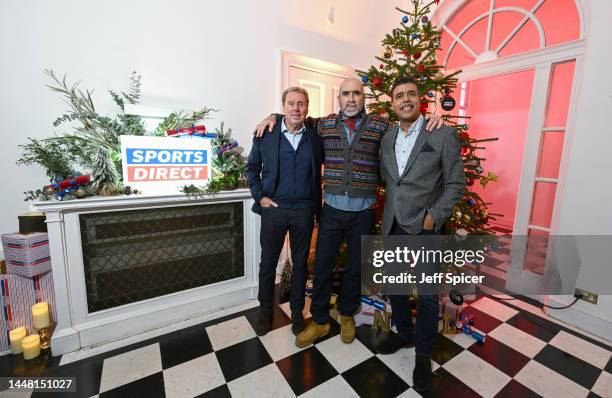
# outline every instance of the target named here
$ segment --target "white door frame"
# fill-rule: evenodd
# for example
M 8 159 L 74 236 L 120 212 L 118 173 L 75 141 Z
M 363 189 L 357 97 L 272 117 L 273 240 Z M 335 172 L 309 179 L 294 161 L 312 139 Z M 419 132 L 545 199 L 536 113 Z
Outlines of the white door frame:
M 350 77 L 354 75 L 355 69 L 350 67 L 343 66 L 330 62 L 310 57 L 286 50 L 281 50 L 281 82 L 280 86 L 282 91 L 289 87 L 289 68 L 294 67 L 306 70 L 342 78 Z
M 575 41 L 538 49 L 512 56 L 489 60 L 482 54 L 478 56 L 475 64 L 464 66 L 461 73 L 458 77 L 460 81 L 471 81 L 534 68 L 534 76 L 531 103 L 524 148 L 523 160 L 513 230 L 514 235 L 527 235 L 532 205 L 542 133 L 545 122 L 545 116 L 552 65 L 564 61 L 575 60 L 575 66 L 568 113 L 564 130 L 564 139 L 556 192 L 550 227 L 547 231 L 551 236 L 558 232 L 558 214 L 567 173 L 569 149 L 574 133 L 574 116 L 577 99 L 580 93 L 580 88 L 586 42 L 585 36 L 586 16 L 585 0 L 575 0 L 580 18 L 580 39 Z M 543 282 L 542 275 L 523 270 L 523 266 L 526 250 L 526 240 L 521 239 L 511 246 L 511 262 L 508 274 L 506 289 L 516 292 L 527 291 L 538 291 Z M 435 11 L 433 21 L 438 26 L 444 26 L 448 21 L 464 4 L 467 0 L 447 1 Z M 455 42 L 469 50 L 457 34 Z M 489 38 L 491 27 L 489 26 L 485 51 L 488 50 Z M 541 301 L 546 298 L 539 296 L 531 296 Z M 491 11 L 494 7 L 495 0 L 491 0 Z M 457 69 L 446 71 L 452 73 Z M 552 265 L 547 262 L 546 267 Z M 511 35 L 517 34 L 515 30 Z

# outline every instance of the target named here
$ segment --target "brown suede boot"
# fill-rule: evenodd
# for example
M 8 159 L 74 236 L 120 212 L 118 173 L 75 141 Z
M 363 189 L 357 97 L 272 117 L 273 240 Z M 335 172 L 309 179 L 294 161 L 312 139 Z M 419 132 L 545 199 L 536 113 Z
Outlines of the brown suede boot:
M 329 323 L 325 324 L 317 324 L 316 322 L 312 321 L 306 328 L 296 336 L 295 343 L 297 347 L 303 348 L 308 346 L 312 344 L 317 340 L 325 336 L 329 333 L 330 329 Z
M 346 316 L 340 315 L 341 335 L 341 342 L 348 344 L 352 343 L 355 338 L 356 333 L 354 317 L 350 316 Z

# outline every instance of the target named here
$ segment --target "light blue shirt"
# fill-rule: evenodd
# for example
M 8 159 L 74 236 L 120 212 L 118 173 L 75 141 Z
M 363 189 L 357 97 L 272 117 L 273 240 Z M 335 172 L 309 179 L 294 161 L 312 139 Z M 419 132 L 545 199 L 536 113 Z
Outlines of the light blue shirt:
M 361 211 L 369 208 L 376 203 L 376 198 L 371 198 L 351 197 L 347 195 L 336 195 L 328 193 L 324 193 L 324 200 L 326 204 L 334 208 L 345 211 Z M 355 131 L 351 133 L 349 129 L 343 121 L 346 117 L 340 112 L 339 119 L 347 138 L 349 145 L 351 144 L 356 131 L 364 119 L 363 113 L 357 116 Z
M 287 139 L 293 148 L 293 149 L 297 151 L 297 149 L 304 133 L 305 133 L 306 129 L 305 125 L 299 130 L 295 133 L 291 133 L 288 129 L 285 124 L 285 119 L 284 117 L 281 123 L 281 131 Z
M 395 149 L 396 159 L 400 177 L 403 173 L 410 155 L 423 124 L 424 120 L 423 116 L 421 114 L 419 117 L 410 127 L 407 134 L 403 130 L 400 123 L 399 128 L 395 143 Z

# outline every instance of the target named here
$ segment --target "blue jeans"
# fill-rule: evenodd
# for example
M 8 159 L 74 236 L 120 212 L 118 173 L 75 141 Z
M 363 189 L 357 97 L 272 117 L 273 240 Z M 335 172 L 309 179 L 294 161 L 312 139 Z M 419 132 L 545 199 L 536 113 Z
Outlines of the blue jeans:
M 401 337 L 414 342 L 416 354 L 430 356 L 438 334 L 439 299 L 439 295 L 419 295 L 418 309 L 416 321 L 416 330 L 413 328 L 411 307 L 409 297 L 404 295 L 389 295 L 392 311 L 392 319 Z M 394 221 L 391 231 L 391 235 L 409 235 Z M 420 235 L 434 235 L 434 231 L 423 230 Z

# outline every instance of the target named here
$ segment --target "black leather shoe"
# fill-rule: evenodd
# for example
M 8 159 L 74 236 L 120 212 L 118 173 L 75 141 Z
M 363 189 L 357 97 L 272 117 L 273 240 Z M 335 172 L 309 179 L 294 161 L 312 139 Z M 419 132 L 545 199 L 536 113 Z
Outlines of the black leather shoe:
M 396 333 L 390 332 L 379 332 L 374 340 L 373 346 L 377 353 L 385 355 L 388 354 L 392 354 L 396 352 L 402 348 L 410 348 L 414 346 L 413 342 L 402 337 Z
M 415 368 L 413 372 L 413 388 L 419 393 L 427 391 L 431 387 L 432 381 L 431 361 L 429 356 L 417 354 Z
M 302 331 L 306 328 L 305 322 L 303 316 L 302 311 L 292 311 L 291 314 L 292 325 L 291 330 L 292 328 L 292 333 L 296 336 Z
M 256 323 L 255 328 L 256 333 L 258 336 L 262 336 L 266 334 L 270 331 L 272 323 L 272 311 L 264 310 L 260 310 Z

